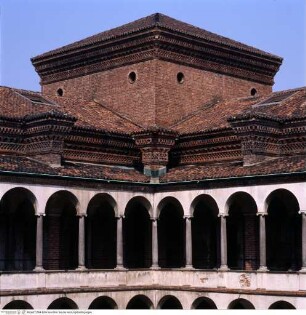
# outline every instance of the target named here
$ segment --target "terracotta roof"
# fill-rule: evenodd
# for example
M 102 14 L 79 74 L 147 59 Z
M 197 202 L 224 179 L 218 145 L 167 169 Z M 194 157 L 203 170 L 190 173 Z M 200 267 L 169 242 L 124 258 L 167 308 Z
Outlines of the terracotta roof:
M 285 157 L 272 159 L 264 162 L 249 166 L 242 166 L 242 164 L 233 163 L 213 165 L 185 166 L 170 169 L 168 173 L 161 178 L 161 182 L 195 181 L 209 179 L 238 178 L 248 176 L 265 175 L 301 172 L 306 172 L 306 161 L 304 156 L 297 156 L 295 157 Z
M 190 114 L 179 122 L 172 126 L 172 129 L 182 134 L 189 133 L 195 133 L 203 131 L 207 131 L 217 129 L 221 129 L 230 127 L 229 118 L 244 117 L 252 115 L 260 114 L 269 118 L 290 119 L 297 117 L 304 117 L 306 114 L 306 87 L 297 89 L 287 90 L 272 93 L 266 96 L 260 97 L 252 97 L 229 100 L 230 101 L 218 101 L 197 111 L 193 114 Z M 271 100 L 276 100 L 272 102 Z
M 7 87 L 0 87 L 0 116 L 20 118 L 21 119 L 28 116 L 45 113 L 56 112 L 70 115 L 78 119 L 77 120 L 75 126 L 90 127 L 97 129 L 120 133 L 127 133 L 136 132 L 141 130 L 140 126 L 134 123 L 129 119 L 122 116 L 109 109 L 105 106 L 92 101 L 91 102 L 78 99 L 71 99 L 64 97 L 52 97 L 36 92 L 16 89 Z
M 83 164 L 67 164 L 58 168 L 53 168 L 41 162 L 24 157 L 16 156 L 0 155 L 0 171 L 10 172 L 27 175 L 27 174 L 40 175 L 49 175 L 90 179 L 97 179 L 112 180 L 132 182 L 149 182 L 150 178 L 146 176 L 134 169 L 110 166 Z
M 242 50 L 247 52 L 256 53 L 269 59 L 276 59 L 281 62 L 282 58 L 255 48 L 216 34 L 175 19 L 160 13 L 156 13 L 151 15 L 123 25 L 110 30 L 105 31 L 81 40 L 73 43 L 48 52 L 37 56 L 31 59 L 34 61 L 40 58 L 49 57 L 76 49 L 86 48 L 97 43 L 118 38 L 147 29 L 157 28 L 170 30 L 194 37 L 195 38 L 218 44 L 222 46 L 227 46 L 235 49 Z

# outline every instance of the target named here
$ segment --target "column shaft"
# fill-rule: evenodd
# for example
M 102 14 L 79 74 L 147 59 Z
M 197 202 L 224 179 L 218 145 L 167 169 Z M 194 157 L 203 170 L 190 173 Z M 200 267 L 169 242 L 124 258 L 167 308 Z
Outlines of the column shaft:
M 260 265 L 259 270 L 261 271 L 265 271 L 267 270 L 266 261 L 266 230 L 265 213 L 259 213 L 260 221 L 260 238 L 259 242 L 260 260 Z
M 158 264 L 158 238 L 157 223 L 157 219 L 153 218 L 152 221 L 152 267 L 150 267 L 154 269 L 159 267 Z
M 227 234 L 226 221 L 226 217 L 225 215 L 221 215 L 220 217 L 221 221 L 220 227 L 221 245 L 221 264 L 220 269 L 223 270 L 228 270 L 227 261 Z
M 79 217 L 79 231 L 78 250 L 78 269 L 80 270 L 85 269 L 85 220 L 83 215 L 82 215 L 80 216 Z
M 43 269 L 43 217 L 42 215 L 38 215 L 37 217 L 36 234 L 36 258 L 35 271 L 42 271 Z
M 186 268 L 192 268 L 192 236 L 191 221 L 191 217 L 187 217 L 185 218 L 186 226 Z
M 302 216 L 302 266 L 301 270 L 302 272 L 306 272 L 306 211 L 301 212 L 300 213 Z
M 123 222 L 123 216 L 119 216 L 117 219 L 117 265 L 116 269 L 124 269 L 123 266 L 123 228 L 122 230 Z

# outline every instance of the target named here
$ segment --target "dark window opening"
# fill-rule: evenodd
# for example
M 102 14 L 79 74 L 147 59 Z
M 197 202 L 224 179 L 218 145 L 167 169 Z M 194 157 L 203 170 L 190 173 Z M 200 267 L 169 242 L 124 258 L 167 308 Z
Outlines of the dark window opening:
M 126 308 L 127 309 L 151 309 L 152 307 L 153 306 L 151 301 L 150 300 L 150 299 L 143 295 L 139 295 L 132 298 L 129 302 Z
M 254 88 L 252 88 L 250 94 L 251 92 L 251 96 L 256 96 L 257 92 L 258 91 Z
M 59 88 L 57 91 L 57 95 L 61 97 L 62 95 L 63 97 L 63 93 L 64 93 L 62 88 Z
M 136 80 L 137 76 L 135 72 L 133 71 L 129 73 L 128 78 L 130 83 L 134 83 Z
M 183 73 L 181 72 L 180 71 L 177 75 L 177 82 L 181 84 L 184 82 L 185 78 Z

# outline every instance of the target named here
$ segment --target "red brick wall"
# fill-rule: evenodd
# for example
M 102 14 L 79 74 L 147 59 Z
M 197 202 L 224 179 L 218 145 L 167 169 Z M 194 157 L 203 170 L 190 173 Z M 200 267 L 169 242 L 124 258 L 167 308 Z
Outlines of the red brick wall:
M 259 94 L 267 94 L 272 91 L 272 87 L 224 75 L 218 74 L 159 60 L 152 60 L 85 76 L 55 83 L 48 84 L 43 87 L 43 93 L 55 95 L 58 88 L 64 89 L 64 96 L 88 99 L 95 99 L 117 111 L 130 117 L 143 126 L 154 125 L 156 113 L 156 123 L 161 126 L 165 126 L 173 123 L 181 118 L 197 109 L 216 96 L 226 99 L 230 98 L 250 96 L 250 90 L 255 87 Z M 132 71 L 136 72 L 137 76 L 137 80 L 132 84 L 128 81 L 128 74 Z M 177 75 L 178 71 L 184 73 L 184 84 L 177 83 Z

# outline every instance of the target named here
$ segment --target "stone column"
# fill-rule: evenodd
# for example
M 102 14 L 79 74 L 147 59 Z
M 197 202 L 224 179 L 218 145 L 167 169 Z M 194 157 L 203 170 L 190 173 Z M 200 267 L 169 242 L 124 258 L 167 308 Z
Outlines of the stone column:
M 260 260 L 260 266 L 258 270 L 259 271 L 267 271 L 266 258 L 266 227 L 265 216 L 268 214 L 266 213 L 257 213 L 257 216 L 258 214 L 260 220 L 259 227 L 259 234 L 260 232 L 259 239 L 260 237 L 259 242 Z
M 119 215 L 121 216 L 117 217 L 117 264 L 116 269 L 125 269 L 123 266 L 123 227 L 122 229 L 123 224 L 123 220 L 124 216 L 123 215 Z
M 78 249 L 78 270 L 83 270 L 87 269 L 85 267 L 85 215 L 83 214 L 79 214 L 79 230 Z
M 221 263 L 220 270 L 228 270 L 227 261 L 227 236 L 226 217 L 229 215 L 225 214 L 221 214 L 217 215 L 219 216 L 221 221 L 220 224 L 220 231 L 221 245 Z
M 152 224 L 152 264 L 151 269 L 157 269 L 159 268 L 158 261 L 158 237 L 157 222 L 157 218 L 151 218 Z
M 301 214 L 302 218 L 302 267 L 300 271 L 301 272 L 306 273 L 306 210 L 302 210 L 298 213 Z
M 35 216 L 37 216 L 36 231 L 36 262 L 34 271 L 43 271 L 43 227 L 43 214 L 39 214 Z
M 185 243 L 186 241 L 185 247 L 186 259 L 186 263 L 185 268 L 187 269 L 191 269 L 193 268 L 192 261 L 192 235 L 191 222 L 192 216 L 186 216 L 184 217 L 185 221 L 185 236 L 186 238 Z

